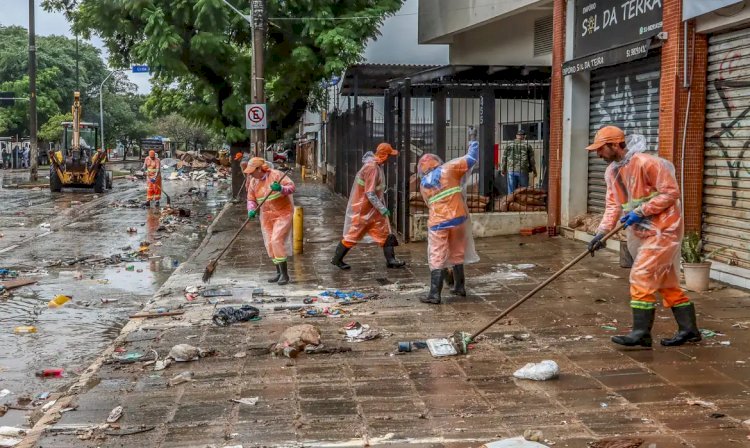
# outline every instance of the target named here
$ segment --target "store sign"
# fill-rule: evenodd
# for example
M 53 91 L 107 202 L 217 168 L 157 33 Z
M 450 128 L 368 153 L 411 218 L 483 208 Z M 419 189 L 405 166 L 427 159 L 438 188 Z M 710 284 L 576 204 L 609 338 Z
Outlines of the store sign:
M 593 55 L 572 60 L 564 63 L 562 68 L 562 72 L 564 76 L 570 75 L 581 72 L 632 61 L 646 57 L 651 44 L 652 38 L 597 53 Z
M 575 0 L 575 21 L 573 57 L 576 59 L 650 38 L 662 31 L 663 0 Z

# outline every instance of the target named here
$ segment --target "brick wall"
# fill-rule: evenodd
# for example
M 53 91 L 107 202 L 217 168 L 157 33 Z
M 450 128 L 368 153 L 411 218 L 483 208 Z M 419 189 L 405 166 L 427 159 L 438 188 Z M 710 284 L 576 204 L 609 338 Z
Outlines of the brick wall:
M 668 32 L 668 38 L 662 48 L 660 96 L 659 143 L 659 154 L 674 163 L 679 182 L 682 162 L 684 165 L 684 191 L 685 225 L 687 230 L 699 230 L 701 225 L 705 110 L 706 98 L 707 42 L 706 35 L 695 35 L 693 52 L 693 24 L 690 25 L 687 43 L 689 64 L 692 64 L 692 74 L 688 124 L 686 136 L 684 161 L 682 158 L 682 149 L 683 131 L 688 105 L 688 89 L 684 88 L 683 54 L 684 36 L 683 24 L 681 19 L 682 9 L 682 0 L 664 0 L 663 31 Z
M 562 64 L 565 58 L 566 0 L 554 0 L 553 13 L 553 38 L 552 71 L 550 91 L 550 132 L 548 212 L 548 228 L 554 232 L 560 224 L 561 196 L 561 181 L 563 122 L 563 85 Z

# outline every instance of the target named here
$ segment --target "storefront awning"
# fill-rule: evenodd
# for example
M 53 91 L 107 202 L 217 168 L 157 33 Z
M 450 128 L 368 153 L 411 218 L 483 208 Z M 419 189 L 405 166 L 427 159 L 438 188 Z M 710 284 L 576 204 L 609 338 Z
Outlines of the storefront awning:
M 642 40 L 618 47 L 606 50 L 590 55 L 564 62 L 562 68 L 564 76 L 628 62 L 641 59 L 647 56 L 653 40 L 653 38 Z

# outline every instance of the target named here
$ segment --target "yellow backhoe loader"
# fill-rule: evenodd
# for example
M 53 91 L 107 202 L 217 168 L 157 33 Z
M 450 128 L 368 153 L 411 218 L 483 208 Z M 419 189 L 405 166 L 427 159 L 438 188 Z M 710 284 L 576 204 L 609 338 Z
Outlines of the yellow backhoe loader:
M 112 171 L 106 171 L 105 166 L 107 159 L 106 153 L 99 148 L 97 124 L 81 122 L 82 111 L 79 92 L 75 92 L 72 110 L 73 122 L 62 122 L 63 130 L 62 149 L 57 151 L 52 150 L 48 152 L 50 160 L 50 191 L 59 192 L 65 187 L 93 188 L 96 193 L 102 193 L 106 189 L 111 188 L 112 178 Z

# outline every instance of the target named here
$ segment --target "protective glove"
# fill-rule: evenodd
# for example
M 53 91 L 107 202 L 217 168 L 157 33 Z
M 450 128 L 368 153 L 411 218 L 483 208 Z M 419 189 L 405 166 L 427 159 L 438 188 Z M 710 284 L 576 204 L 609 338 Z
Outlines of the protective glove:
M 601 241 L 606 234 L 601 232 L 596 234 L 590 242 L 589 242 L 587 247 L 592 256 L 594 256 L 594 252 L 604 247 L 605 247 L 605 243 Z
M 281 191 L 282 190 L 282 186 L 277 182 L 273 182 L 270 187 L 271 190 L 277 192 Z
M 154 184 L 156 183 L 156 179 L 155 178 L 151 178 L 150 181 L 153 185 Z
M 644 217 L 640 215 L 635 211 L 631 211 L 620 219 L 620 223 L 624 223 L 626 228 L 632 225 L 637 224 L 643 221 Z
M 255 210 L 249 210 L 248 213 L 248 219 L 253 220 L 257 215 L 257 210 L 253 209 Z
M 390 210 L 386 208 L 387 209 L 382 210 L 381 213 L 383 216 L 391 218 L 392 214 Z

